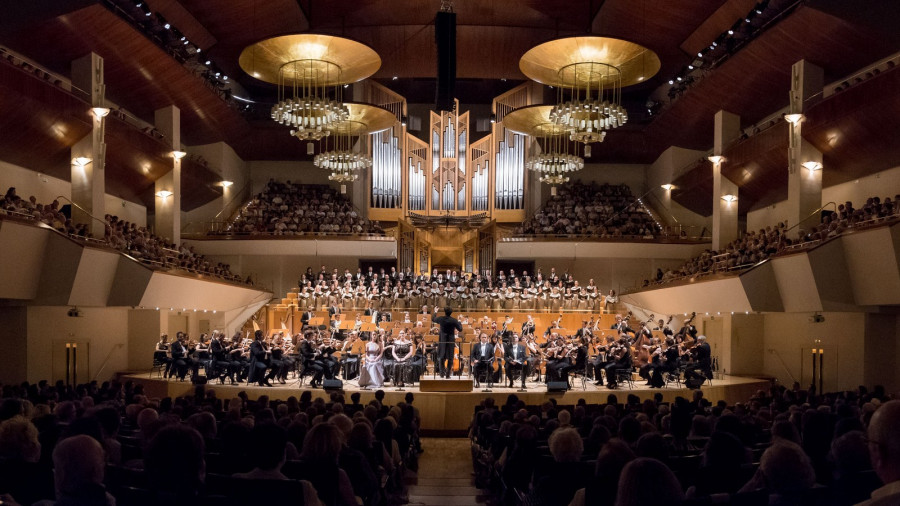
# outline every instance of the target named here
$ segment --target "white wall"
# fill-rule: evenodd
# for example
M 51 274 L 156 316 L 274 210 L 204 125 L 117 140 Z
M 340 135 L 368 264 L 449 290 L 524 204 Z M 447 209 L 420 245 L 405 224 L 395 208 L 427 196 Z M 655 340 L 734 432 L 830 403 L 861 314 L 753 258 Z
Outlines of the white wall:
M 209 222 L 227 206 L 233 209 L 238 203 L 232 202 L 250 180 L 250 173 L 246 163 L 236 154 L 232 148 L 223 142 L 189 147 L 185 149 L 192 155 L 202 156 L 208 163 L 209 167 L 220 175 L 221 179 L 233 182 L 232 186 L 223 189 L 222 196 L 192 211 L 182 213 L 183 231 L 187 233 L 197 232 L 201 229 L 194 226 L 187 227 L 188 224 Z
M 78 383 L 96 379 L 100 381 L 109 380 L 116 372 L 128 369 L 128 308 L 87 308 L 82 310 L 83 317 L 67 317 L 67 312 L 70 308 L 66 306 L 34 306 L 27 309 L 27 380 L 33 382 L 43 379 L 63 379 L 61 375 L 54 373 L 54 369 L 59 370 L 59 364 L 54 365 L 61 355 L 58 350 L 64 350 L 65 341 L 90 342 L 89 371 L 79 371 Z M 84 348 L 79 346 L 79 354 L 85 353 Z
M 895 195 L 900 194 L 900 166 L 858 179 L 822 189 L 822 204 L 833 202 L 839 205 L 847 201 L 853 202 L 854 207 L 859 208 L 864 204 L 867 198 L 877 196 L 883 200 L 886 196 L 893 199 Z M 764 208 L 752 211 L 747 214 L 747 230 L 756 230 L 787 220 L 788 209 L 787 201 L 782 201 Z M 828 206 L 829 211 L 834 207 Z M 827 166 L 822 170 L 828 170 Z
M 39 173 L 23 167 L 0 161 L 0 191 L 5 192 L 10 187 L 16 187 L 18 195 L 26 199 L 32 195 L 36 197 L 38 203 L 48 204 L 61 195 L 67 198 L 71 196 L 71 183 L 66 181 Z M 146 207 L 140 204 L 124 200 L 116 196 L 105 194 L 105 213 L 114 215 L 142 226 L 146 226 L 147 216 Z M 67 201 L 61 200 L 60 205 L 66 205 Z

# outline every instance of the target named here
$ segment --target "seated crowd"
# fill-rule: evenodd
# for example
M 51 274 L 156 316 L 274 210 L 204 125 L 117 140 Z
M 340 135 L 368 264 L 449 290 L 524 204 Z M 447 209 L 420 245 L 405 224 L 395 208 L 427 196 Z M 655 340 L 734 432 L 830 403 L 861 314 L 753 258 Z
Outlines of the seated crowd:
M 243 392 L 233 399 L 218 399 L 215 392 L 198 385 L 191 396 L 157 399 L 146 396 L 139 384 L 112 382 L 70 385 L 41 383 L 4 386 L 0 412 L 0 491 L 3 503 L 28 505 L 44 499 L 59 505 L 162 505 L 241 504 L 374 505 L 405 502 L 402 473 L 415 466 L 420 448 L 418 437 L 419 418 L 410 393 L 396 406 L 383 405 L 384 391 L 377 391 L 374 399 L 364 406 L 355 392 L 347 404 L 342 394 L 332 393 L 329 400 L 311 397 L 310 391 L 284 401 L 270 401 L 266 395 L 252 402 Z
M 553 398 L 539 406 L 528 406 L 512 394 L 501 407 L 488 397 L 476 411 L 469 434 L 475 445 L 473 459 L 480 487 L 492 487 L 500 504 L 561 505 L 739 504 L 744 505 L 853 505 L 865 500 L 884 483 L 893 483 L 876 492 L 873 497 L 894 493 L 900 476 L 900 459 L 890 453 L 900 446 L 895 424 L 900 423 L 900 402 L 891 400 L 880 387 L 819 395 L 814 390 L 802 391 L 796 383 L 792 390 L 779 385 L 757 393 L 746 402 L 710 404 L 697 389 L 691 401 L 679 396 L 674 403 L 663 403 L 661 394 L 642 402 L 631 394 L 623 405 L 611 393 L 606 404 L 587 404 L 581 398 L 575 406 L 559 406 Z M 879 504 L 897 504 L 897 495 Z
M 262 192 L 256 195 L 240 212 L 226 232 L 230 234 L 269 235 L 297 235 L 327 233 L 358 234 L 372 234 L 383 235 L 383 230 L 376 224 L 362 217 L 349 200 L 334 189 L 325 185 L 308 185 L 287 181 L 283 183 L 269 180 Z
M 591 183 L 587 184 L 577 181 L 559 186 L 557 195 L 550 198 L 535 216 L 525 221 L 515 230 L 518 235 L 560 234 L 571 235 L 586 235 L 607 238 L 616 238 L 628 236 L 653 237 L 659 233 L 659 226 L 632 194 L 630 188 L 626 184 L 616 185 Z
M 232 273 L 228 264 L 219 263 L 214 265 L 203 256 L 194 252 L 192 247 L 183 245 L 179 248 L 164 239 L 153 234 L 145 227 L 141 227 L 112 215 L 105 215 L 106 231 L 102 242 L 143 262 L 171 268 L 181 269 L 197 273 L 211 275 L 233 281 L 241 282 L 240 277 Z M 26 200 L 17 195 L 15 187 L 10 187 L 0 201 L 0 211 L 12 215 L 37 220 L 72 238 L 81 239 L 95 239 L 87 224 L 73 224 L 70 218 L 61 211 L 59 201 L 55 200 L 49 204 L 40 204 L 33 195 Z
M 862 209 L 855 209 L 850 201 L 838 205 L 836 213 L 824 213 L 820 224 L 800 233 L 798 239 L 789 239 L 786 234 L 787 225 L 784 221 L 757 231 L 752 231 L 726 245 L 721 251 L 706 250 L 698 256 L 689 260 L 679 268 L 665 271 L 658 269 L 653 279 L 644 281 L 643 286 L 671 281 L 687 277 L 750 267 L 784 251 L 791 246 L 813 245 L 821 241 L 839 236 L 846 230 L 875 224 L 900 217 L 900 207 L 894 204 L 900 200 L 900 194 L 893 198 L 887 197 L 883 201 L 878 197 L 868 198 Z
M 193 247 L 182 244 L 180 248 L 167 240 L 152 233 L 146 228 L 111 215 L 106 214 L 105 219 L 107 224 L 106 233 L 106 239 L 110 246 L 116 249 L 136 258 L 140 261 L 203 274 L 208 274 L 234 281 L 240 282 L 241 278 L 231 272 L 228 264 L 218 263 L 214 265 L 202 255 L 195 252 Z

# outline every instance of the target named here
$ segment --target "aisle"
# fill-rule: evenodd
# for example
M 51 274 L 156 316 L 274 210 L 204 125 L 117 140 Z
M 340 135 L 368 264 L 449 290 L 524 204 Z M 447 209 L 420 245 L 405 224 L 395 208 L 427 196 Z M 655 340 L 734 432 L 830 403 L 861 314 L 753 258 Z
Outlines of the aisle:
M 470 441 L 466 438 L 422 438 L 422 445 L 425 450 L 420 456 L 417 478 L 410 478 L 409 487 L 409 505 L 455 506 L 462 505 L 485 504 L 488 497 L 475 487 L 473 472 Z

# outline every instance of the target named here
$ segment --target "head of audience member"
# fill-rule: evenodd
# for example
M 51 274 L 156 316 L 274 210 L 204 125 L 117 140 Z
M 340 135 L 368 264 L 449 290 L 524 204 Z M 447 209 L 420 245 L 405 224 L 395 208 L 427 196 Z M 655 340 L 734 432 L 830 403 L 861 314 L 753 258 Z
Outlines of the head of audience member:
M 105 500 L 105 492 L 103 485 L 106 461 L 104 450 L 100 443 L 92 437 L 85 435 L 78 435 L 64 439 L 58 443 L 53 452 L 54 477 L 58 503 L 69 504 L 99 504 L 98 497 Z
M 202 436 L 194 429 L 184 425 L 174 424 L 160 429 L 152 438 L 144 453 L 144 465 L 149 487 L 162 496 L 182 498 L 196 496 L 205 480 L 206 470 L 204 455 L 205 446 Z
M 865 434 L 861 431 L 850 431 L 834 439 L 831 445 L 830 456 L 830 460 L 833 465 L 833 474 L 835 479 L 839 479 L 853 476 L 872 469 L 872 464 L 869 453 Z
M 311 462 L 318 462 L 337 463 L 343 442 L 343 435 L 340 430 L 336 425 L 329 423 L 319 423 L 311 428 L 308 432 L 304 440 L 303 449 L 301 455 L 301 459 Z
M 897 427 L 900 427 L 900 400 L 892 400 L 881 405 L 872 416 L 868 429 L 867 438 L 873 468 L 881 479 L 883 483 L 887 484 L 900 481 L 900 436 L 897 431 Z
M 809 458 L 798 444 L 782 440 L 769 447 L 762 455 L 757 473 L 762 480 L 761 486 L 771 494 L 791 494 L 812 488 L 815 484 L 815 472 Z
M 649 458 L 638 458 L 625 465 L 622 471 L 618 486 L 615 506 L 640 506 L 652 504 L 678 505 L 684 500 L 682 488 L 674 474 L 666 465 L 657 460 Z M 652 486 L 648 486 L 648 477 L 652 477 Z
M 579 433 L 574 428 L 562 428 L 553 432 L 548 441 L 550 452 L 554 459 L 558 463 L 563 463 L 578 462 L 581 457 L 583 450 L 583 442 Z
M 41 454 L 41 445 L 38 438 L 39 434 L 35 425 L 23 416 L 18 415 L 0 423 L 0 458 L 12 461 L 35 463 L 39 461 Z
M 270 423 L 256 424 L 251 431 L 251 442 L 250 457 L 253 464 L 258 470 L 268 471 L 279 470 L 286 460 L 286 455 L 287 435 L 284 429 L 277 425 Z

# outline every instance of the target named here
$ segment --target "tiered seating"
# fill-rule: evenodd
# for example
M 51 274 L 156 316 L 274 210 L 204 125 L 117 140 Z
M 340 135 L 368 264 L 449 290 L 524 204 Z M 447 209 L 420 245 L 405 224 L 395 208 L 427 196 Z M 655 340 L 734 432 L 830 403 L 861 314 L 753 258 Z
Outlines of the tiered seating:
M 245 206 L 240 210 L 239 214 L 224 233 L 231 235 L 276 235 L 335 234 L 368 234 L 383 235 L 383 230 L 377 225 L 363 218 L 347 198 L 326 185 L 306 185 L 289 181 L 283 183 L 270 180 L 262 192 L 258 194 Z
M 528 236 L 541 235 L 574 235 L 607 238 L 636 237 L 653 237 L 660 232 L 659 226 L 637 198 L 632 195 L 630 188 L 626 185 L 597 184 L 593 182 L 588 185 L 577 181 L 561 185 L 558 189 L 557 195 L 550 198 L 535 216 L 525 221 L 516 231 L 518 235 Z

